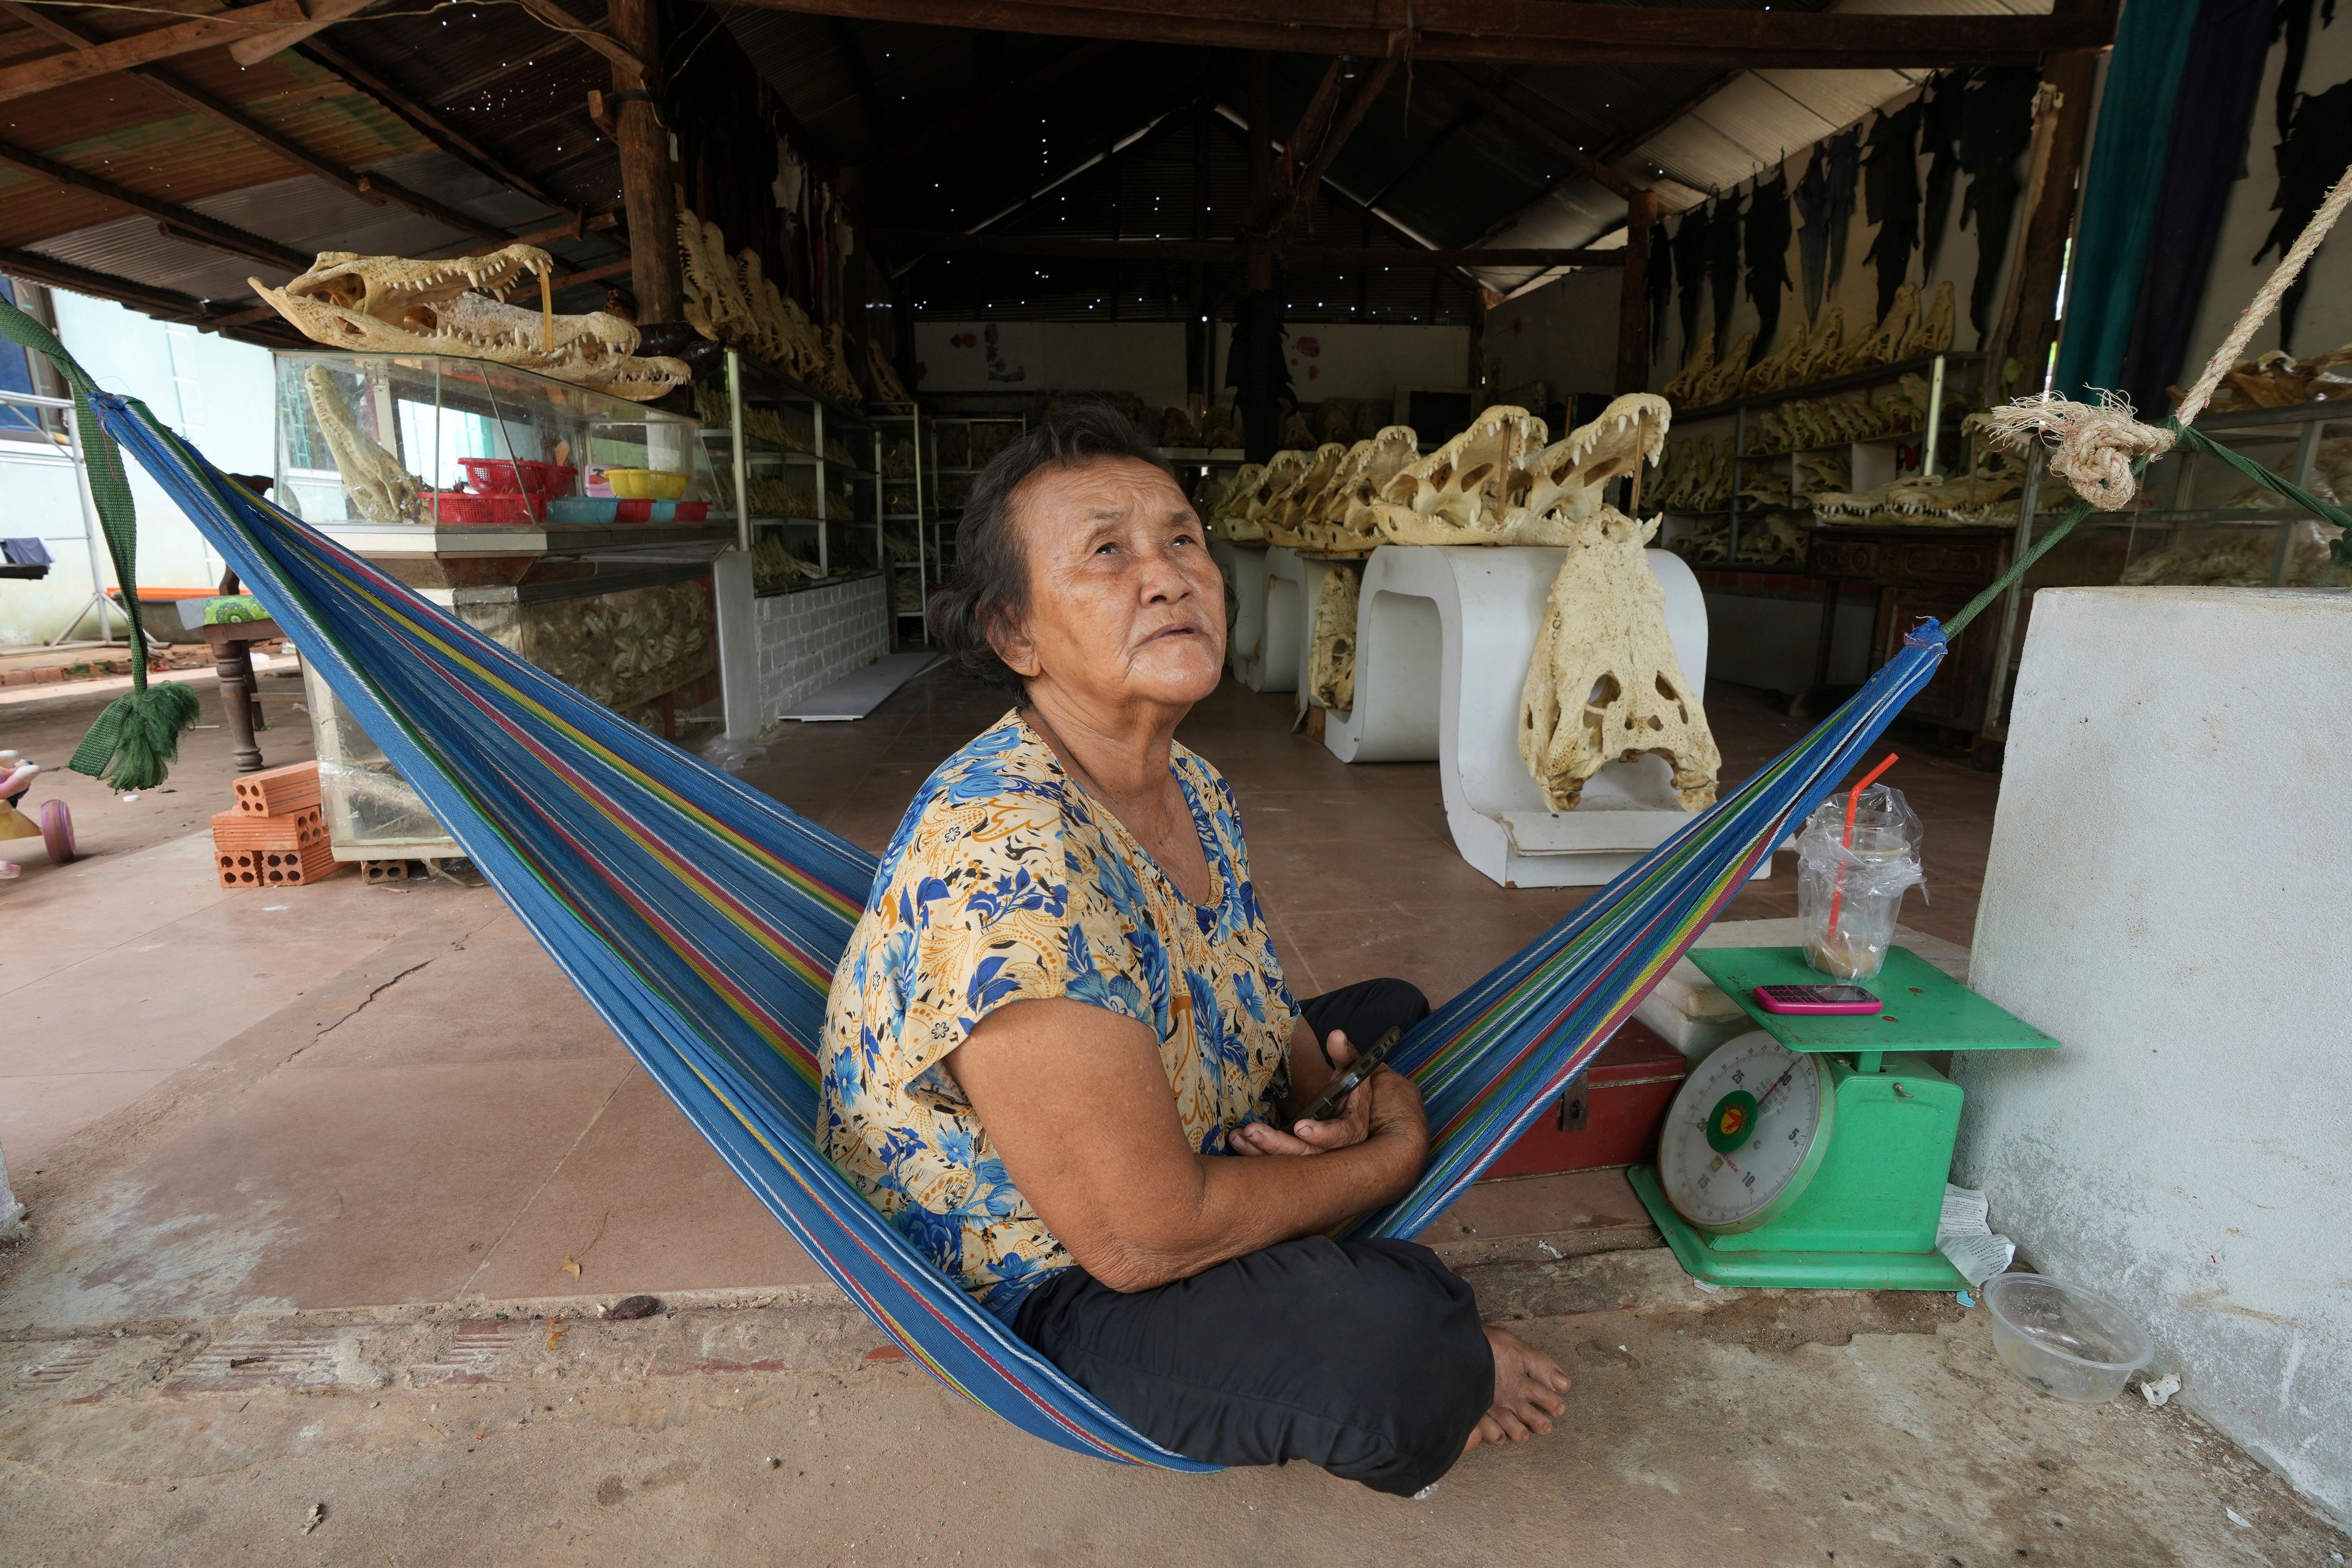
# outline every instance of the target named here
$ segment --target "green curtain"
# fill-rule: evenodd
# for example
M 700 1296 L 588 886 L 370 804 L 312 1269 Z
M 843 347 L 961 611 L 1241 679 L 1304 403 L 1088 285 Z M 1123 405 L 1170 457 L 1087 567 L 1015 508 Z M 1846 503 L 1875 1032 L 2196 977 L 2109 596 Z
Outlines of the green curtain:
M 2081 399 L 2093 388 L 2119 386 L 2137 315 L 2138 296 L 2163 186 L 2175 108 L 2199 8 L 2198 0 L 2126 0 L 2105 79 L 2074 243 L 2055 381 L 2061 394 Z

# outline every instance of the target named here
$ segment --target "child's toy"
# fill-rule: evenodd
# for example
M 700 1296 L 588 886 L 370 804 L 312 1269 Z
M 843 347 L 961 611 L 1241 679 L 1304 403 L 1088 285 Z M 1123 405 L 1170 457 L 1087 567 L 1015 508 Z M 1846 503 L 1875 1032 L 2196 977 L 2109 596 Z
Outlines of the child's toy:
M 0 879 L 19 875 L 19 861 L 30 858 L 34 842 L 38 841 L 50 862 L 62 865 L 75 858 L 76 849 L 69 809 L 64 802 L 55 799 L 41 804 L 37 824 L 20 810 L 17 804 L 41 770 L 13 751 L 0 751 Z

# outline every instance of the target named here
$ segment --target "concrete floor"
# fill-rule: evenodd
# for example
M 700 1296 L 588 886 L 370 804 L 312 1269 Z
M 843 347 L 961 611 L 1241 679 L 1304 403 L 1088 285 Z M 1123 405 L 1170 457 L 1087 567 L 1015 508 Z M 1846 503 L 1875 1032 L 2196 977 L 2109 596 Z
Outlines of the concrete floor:
M 1355 1560 L 1384 1544 L 1434 1562 L 1692 1563 L 1736 1552 L 1762 1563 L 2320 1563 L 2348 1548 L 2274 1481 L 2186 1415 L 2124 1404 L 2086 1412 L 2031 1394 L 1992 1362 L 1983 1314 L 1940 1298 L 1694 1290 L 1613 1172 L 1482 1186 L 1428 1237 L 1580 1380 L 1563 1433 L 1527 1449 L 1474 1456 L 1423 1505 L 1393 1504 L 1301 1468 L 1193 1479 L 1111 1468 L 1021 1439 L 898 1363 L 671 1109 L 488 890 L 438 884 L 226 893 L 211 885 L 204 820 L 228 797 L 225 733 L 192 735 L 173 790 L 127 804 L 66 778 L 90 858 L 0 886 L 0 1144 L 37 1229 L 0 1278 L 0 1562 L 91 1562 L 1084 1561 L 1167 1558 Z M 1185 736 L 1234 781 L 1277 942 L 1302 993 L 1399 973 L 1442 999 L 1509 952 L 1585 895 L 1495 889 L 1452 854 L 1431 765 L 1348 768 L 1288 731 L 1290 702 L 1227 689 L 1197 712 Z M 746 778 L 877 850 L 924 773 L 1003 707 L 959 673 L 921 679 L 864 722 L 791 731 Z M 1927 821 L 1931 903 L 1906 908 L 1908 924 L 1967 942 L 1998 781 L 1920 752 L 1894 773 Z M 107 693 L 0 707 L 0 743 L 59 762 Z M 1799 732 L 1750 695 L 1721 689 L 1710 708 L 1735 779 Z M 1786 856 L 1776 877 L 1743 893 L 1729 919 L 1794 912 Z M 599 1321 L 598 1309 L 637 1290 L 660 1295 L 665 1310 L 639 1323 Z M 292 714 L 263 741 L 273 763 L 308 753 Z

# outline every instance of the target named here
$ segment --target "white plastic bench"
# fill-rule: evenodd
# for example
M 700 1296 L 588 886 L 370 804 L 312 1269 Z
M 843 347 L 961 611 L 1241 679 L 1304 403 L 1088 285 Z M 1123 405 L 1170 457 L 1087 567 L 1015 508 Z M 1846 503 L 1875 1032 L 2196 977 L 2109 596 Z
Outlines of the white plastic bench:
M 1213 557 L 1231 573 L 1236 601 L 1234 619 L 1229 633 L 1227 666 L 1235 679 L 1252 690 L 1281 692 L 1296 689 L 1297 674 L 1296 661 L 1299 636 L 1295 626 L 1288 627 L 1286 638 L 1268 640 L 1269 562 L 1276 552 L 1263 546 L 1216 541 L 1211 546 Z
M 1608 763 L 1585 785 L 1579 810 L 1550 812 L 1517 748 L 1522 689 L 1564 549 L 1383 545 L 1367 563 L 1360 600 L 1354 709 L 1326 716 L 1325 744 L 1347 762 L 1438 761 L 1450 829 L 1465 861 L 1504 886 L 1591 886 L 1606 882 L 1688 820 L 1671 790 L 1671 766 L 1660 756 Z M 1664 592 L 1668 632 L 1695 694 L 1703 700 L 1708 626 L 1700 589 L 1687 565 L 1669 552 L 1644 552 Z

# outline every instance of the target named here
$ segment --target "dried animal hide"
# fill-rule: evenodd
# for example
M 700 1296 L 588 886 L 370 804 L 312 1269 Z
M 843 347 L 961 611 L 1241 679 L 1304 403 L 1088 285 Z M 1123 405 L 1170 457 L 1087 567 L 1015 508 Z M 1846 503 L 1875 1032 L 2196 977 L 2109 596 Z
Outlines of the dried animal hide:
M 1843 359 L 1841 369 L 1849 373 L 1890 363 L 1898 356 L 1901 344 L 1908 337 L 1917 320 L 1917 286 L 1906 282 L 1895 290 L 1891 307 L 1876 331 L 1858 343 Z
M 2032 67 L 1987 68 L 1975 74 L 1964 94 L 1961 159 L 1971 178 L 1963 202 L 1962 221 L 1975 216 L 1980 260 L 1971 289 L 1970 316 L 1980 340 L 1990 332 L 1993 301 L 2022 188 L 2020 162 L 2032 141 L 2034 99 L 2041 84 L 2039 72 Z
M 1865 209 L 1868 218 L 1879 227 L 1866 258 L 1877 271 L 1877 311 L 1883 320 L 1895 309 L 1897 291 L 1906 284 L 1912 252 L 1917 247 L 1921 195 L 1917 174 L 1917 143 L 1924 110 L 1923 101 L 1916 99 L 1901 110 L 1879 117 L 1869 136 L 1864 172 Z
M 2132 562 L 2120 573 L 2120 582 L 2129 585 L 2166 585 L 2256 587 L 2269 585 L 2278 546 L 2276 526 L 2186 531 L 2189 536 Z M 2330 563 L 2329 542 L 2342 535 L 2342 530 L 2305 518 L 2288 525 L 2288 551 L 2284 587 L 2341 586 L 2351 574 Z
M 1741 226 L 1738 196 L 1727 195 L 1716 199 L 1707 229 L 1706 268 L 1713 309 L 1714 332 L 1718 342 L 1728 341 L 1730 324 L 1736 309 L 1739 274 Z
M 520 650 L 525 658 L 595 700 L 622 710 L 637 707 L 712 671 L 716 664 L 712 604 L 706 590 L 691 582 L 646 587 L 524 607 Z
M 1948 279 L 1937 284 L 1930 307 L 1919 316 L 1893 357 L 1899 360 L 1907 360 L 1948 351 L 1952 344 L 1955 327 L 1955 285 Z
M 1744 237 L 1746 293 L 1759 312 L 1755 342 L 1769 350 L 1777 334 L 1784 294 L 1790 288 L 1787 254 L 1794 232 L 1789 189 L 1784 173 L 1776 165 L 1771 180 L 1757 184 L 1746 211 Z
M 2352 158 L 2352 80 L 2347 80 L 2319 94 L 2301 97 L 2295 102 L 2291 123 L 2275 149 L 2278 180 L 2272 204 L 2279 216 L 2252 259 L 2258 263 L 2274 248 L 2284 256 Z M 2307 269 L 2285 293 L 2280 303 L 2280 344 L 2291 350 L 2300 307 L 2310 279 Z
M 1705 284 L 1708 247 L 1709 214 L 1705 203 L 1686 210 L 1680 218 L 1672 245 L 1682 338 L 1687 354 L 1690 345 L 1697 341 L 1700 300 Z
M 1200 422 L 1200 445 L 1210 449 L 1230 449 L 1241 446 L 1237 412 L 1223 405 L 1212 403 L 1202 410 Z
M 1697 389 L 1714 370 L 1716 336 L 1710 332 L 1699 340 L 1684 365 L 1663 387 L 1663 395 L 1675 405 L 1696 405 Z
M 1664 219 L 1661 217 L 1650 228 L 1646 281 L 1650 354 L 1654 362 L 1663 354 L 1675 273 L 1674 249 Z
M 1501 526 L 1512 508 L 1522 507 L 1531 477 L 1525 465 L 1528 458 L 1544 447 L 1549 434 L 1544 421 L 1522 408 L 1502 405 L 1482 412 L 1462 434 L 1395 476 L 1383 490 L 1374 512 L 1383 540 L 1399 544 L 1501 543 Z
M 429 260 L 320 252 L 310 268 L 278 289 L 248 279 L 255 291 L 309 338 L 336 349 L 387 353 L 446 355 L 493 361 L 635 401 L 656 398 L 691 378 L 688 367 L 675 359 L 635 357 L 639 334 L 633 324 L 603 311 L 570 316 L 506 305 L 475 289 L 503 289 L 529 272 L 546 279 L 552 261 L 544 250 L 518 243 L 483 256 Z
M 754 575 L 755 591 L 764 594 L 779 592 L 800 581 L 814 581 L 822 576 L 821 569 L 814 563 L 791 553 L 772 532 L 763 532 L 753 549 L 751 564 Z
M 1376 510 L 1381 493 L 1391 479 L 1420 459 L 1416 433 L 1410 426 L 1390 426 L 1351 447 L 1325 492 L 1317 517 L 1305 528 L 1310 548 L 1321 553 L 1338 555 L 1367 554 L 1381 542 Z
M 1202 445 L 1199 423 L 1187 408 L 1171 405 L 1163 410 L 1160 422 L 1160 443 L 1162 447 L 1175 448 L 1197 447 Z
M 1312 429 L 1303 416 L 1294 409 L 1284 416 L 1281 422 L 1278 439 L 1284 447 L 1311 448 L 1318 445 Z
M 1785 511 L 1774 510 L 1741 518 L 1736 562 L 1747 565 L 1780 566 L 1804 563 L 1809 552 L 1808 531 Z
M 430 522 L 422 507 L 423 482 L 405 469 L 391 452 L 359 431 L 328 368 L 315 363 L 303 373 L 307 397 L 345 489 L 353 513 L 363 521 L 381 524 L 418 524 Z
M 1920 151 L 1930 157 L 1921 215 L 1922 278 L 1933 276 L 1948 221 L 1959 163 L 1959 142 L 1963 124 L 1965 74 L 1955 72 L 1937 77 L 1929 91 L 1923 118 Z
M 1721 759 L 1703 710 L 1679 665 L 1666 627 L 1664 593 L 1643 553 L 1658 523 L 1641 524 L 1609 508 L 1586 520 L 1554 584 L 1523 690 L 1519 741 L 1521 753 L 1552 811 L 1575 810 L 1585 784 L 1605 763 L 1658 752 L 1672 763 L 1674 787 L 1685 810 L 1700 811 L 1715 800 Z
M 1349 448 L 1338 443 L 1326 443 L 1317 447 L 1305 469 L 1265 508 L 1262 517 L 1265 539 L 1270 545 L 1297 549 L 1307 545 L 1302 528 L 1312 517 L 1323 492 L 1336 476 Z
M 1309 705 L 1346 712 L 1352 708 L 1360 566 L 1334 566 L 1324 574 L 1314 607 L 1312 638 L 1307 671 L 1307 694 Z
M 1803 221 L 1798 236 L 1806 311 L 1810 318 L 1819 310 L 1826 289 L 1833 289 L 1843 270 L 1846 240 L 1852 216 L 1859 152 L 1858 132 L 1850 129 L 1818 144 L 1795 192 L 1795 206 Z

